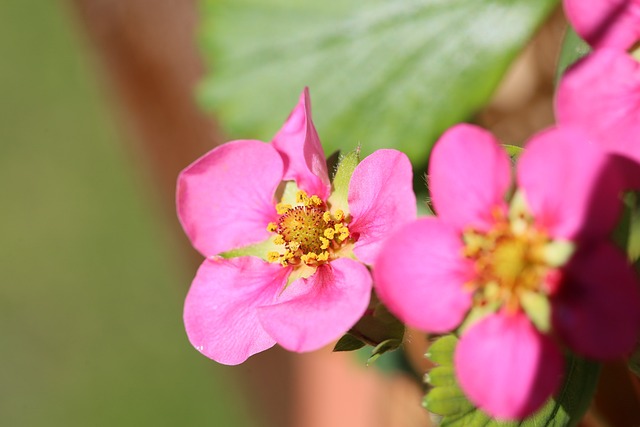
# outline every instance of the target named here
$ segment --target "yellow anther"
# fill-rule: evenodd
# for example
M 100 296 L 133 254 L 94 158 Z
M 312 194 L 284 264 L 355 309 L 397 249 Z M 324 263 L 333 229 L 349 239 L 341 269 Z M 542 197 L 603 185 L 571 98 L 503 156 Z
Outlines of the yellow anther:
M 342 221 L 344 218 L 344 212 L 340 209 L 338 209 L 334 214 L 336 220 L 338 221 Z
M 290 241 L 288 246 L 290 251 L 294 252 L 299 249 L 301 243 L 294 241 L 291 242 Z
M 348 228 L 344 227 L 346 228 L 343 228 L 338 237 L 339 241 L 343 241 L 347 238 L 348 238 L 350 233 L 349 232 Z
M 313 263 L 317 258 L 317 254 L 313 252 L 311 252 L 302 256 L 301 257 L 301 261 L 307 264 Z
M 268 251 L 267 258 L 268 262 L 273 262 L 277 261 L 280 257 L 280 255 L 279 253 L 274 251 L 270 251 L 269 253 Z
M 314 195 L 309 198 L 309 203 L 314 205 L 317 206 L 321 206 L 323 203 L 321 199 L 318 196 Z
M 333 239 L 336 232 L 335 230 L 331 228 L 328 228 L 324 230 L 324 233 L 323 233 L 326 238 L 330 240 Z
M 280 235 L 276 235 L 274 242 L 276 245 L 280 245 L 285 243 L 284 237 Z
M 338 223 L 334 224 L 335 233 L 336 232 L 340 232 L 343 226 L 341 223 Z
M 317 260 L 320 261 L 328 261 L 329 257 L 329 252 L 325 251 L 318 255 L 317 256 Z
M 276 210 L 279 215 L 282 215 L 289 211 L 292 207 L 290 204 L 282 203 L 283 202 L 276 204 Z
M 328 248 L 330 244 L 330 240 L 326 238 L 322 237 L 320 237 L 321 243 L 322 241 L 321 249 L 328 249 Z
M 275 232 L 277 229 L 277 224 L 270 222 L 267 227 L 267 231 L 271 232 Z
M 306 192 L 302 190 L 299 190 L 296 194 L 296 203 L 300 204 L 304 204 L 306 205 L 309 198 Z
M 323 219 L 327 224 L 330 220 L 331 222 L 331 216 L 330 212 L 327 211 L 323 213 Z

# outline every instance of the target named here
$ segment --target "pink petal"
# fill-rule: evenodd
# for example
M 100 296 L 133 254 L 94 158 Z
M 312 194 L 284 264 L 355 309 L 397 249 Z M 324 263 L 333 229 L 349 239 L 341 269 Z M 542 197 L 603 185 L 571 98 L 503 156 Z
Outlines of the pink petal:
M 462 287 L 474 277 L 473 265 L 462 257 L 463 242 L 459 234 L 452 226 L 433 217 L 428 217 L 406 224 L 390 237 L 382 248 L 374 265 L 374 285 L 380 298 L 392 313 L 408 325 L 429 332 L 440 333 L 450 331 L 459 325 L 471 305 L 471 294 Z
M 393 231 L 405 223 L 416 218 L 416 200 L 413 190 L 413 175 L 410 161 L 405 154 L 395 150 L 388 149 L 377 151 L 364 159 L 356 168 L 350 181 L 348 196 L 348 203 L 353 220 L 349 226 L 351 234 L 360 235 L 353 251 L 359 259 L 369 265 L 374 262 L 383 240 Z
M 595 142 L 614 152 L 629 156 L 640 162 L 640 142 L 637 137 L 640 133 L 640 63 L 624 52 L 611 49 L 602 49 L 594 52 L 580 61 L 568 70 L 560 81 L 556 99 L 556 113 L 559 124 L 578 126 L 586 130 Z
M 546 230 L 552 237 L 568 239 L 602 237 L 609 234 L 619 217 L 621 206 L 619 198 L 622 183 L 618 172 L 612 168 L 611 159 L 600 147 L 590 143 L 589 139 L 580 129 L 567 127 L 558 127 L 539 133 L 528 144 L 518 163 L 517 177 L 518 183 L 524 194 L 538 227 Z
M 623 356 L 632 349 L 640 333 L 640 284 L 632 268 L 628 263 L 624 254 L 607 242 L 591 250 L 577 254 L 567 268 L 566 275 L 558 294 L 552 300 L 552 310 L 554 327 L 571 349 L 584 356 L 600 359 L 609 359 Z
M 265 330 L 283 347 L 291 351 L 303 352 L 316 350 L 339 338 L 351 328 L 360 318 L 368 306 L 372 286 L 370 274 L 365 266 L 351 259 L 340 258 L 318 268 L 315 274 L 307 279 L 300 279 L 294 282 L 281 294 L 281 302 L 259 308 L 259 318 Z
M 295 180 L 299 188 L 312 195 L 316 195 L 325 200 L 330 194 L 330 184 L 327 171 L 326 160 L 318 135 L 312 120 L 310 98 L 308 88 L 305 88 L 300 96 L 299 101 L 287 120 L 272 140 L 273 147 L 280 152 L 283 157 L 285 167 L 284 180 Z
M 434 206 L 439 216 L 461 230 L 471 227 L 481 231 L 488 231 L 495 222 L 495 214 L 506 212 L 505 195 L 511 184 L 511 167 L 509 158 L 492 134 L 476 126 L 464 124 L 451 127 L 435 145 L 430 158 L 429 173 L 429 186 Z
M 268 144 L 253 140 L 239 140 L 224 144 L 212 150 L 183 170 L 177 180 L 177 209 L 179 219 L 187 235 L 196 249 L 206 256 L 215 255 L 229 250 L 265 240 L 269 235 L 266 229 L 268 223 L 277 219 L 273 199 L 274 193 L 282 178 L 283 165 L 280 155 Z
M 477 406 L 494 417 L 502 419 L 522 419 L 541 407 L 557 389 L 561 382 L 564 362 L 561 353 L 550 337 L 540 334 L 525 315 L 520 312 L 515 314 L 498 313 L 487 316 L 469 328 L 460 339 L 454 355 L 454 362 L 457 378 L 467 397 Z
M 610 47 L 615 47 L 626 50 L 634 45 L 640 38 L 640 0 L 564 0 L 564 8 L 568 19 L 578 34 L 595 48 Z
M 284 287 L 289 269 L 283 268 L 278 264 L 271 264 L 255 257 L 242 257 L 230 259 L 214 258 L 207 258 L 199 269 L 186 298 L 184 309 L 184 323 L 190 341 L 195 348 L 208 357 L 220 363 L 235 365 L 243 362 L 250 356 L 274 346 L 275 342 L 263 329 L 258 319 L 257 308 L 263 305 L 272 303 L 275 297 Z

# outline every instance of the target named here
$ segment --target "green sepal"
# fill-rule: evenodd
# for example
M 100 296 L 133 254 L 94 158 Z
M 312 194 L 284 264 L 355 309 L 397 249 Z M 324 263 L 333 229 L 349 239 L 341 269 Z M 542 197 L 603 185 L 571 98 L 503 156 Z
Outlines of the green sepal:
M 295 181 L 286 181 L 280 192 L 282 194 L 276 194 L 276 199 L 283 203 L 289 204 L 293 206 L 296 205 L 297 194 L 299 190 L 300 190 Z
M 439 365 L 431 370 L 425 377 L 432 387 L 423 399 L 423 406 L 433 413 L 442 416 L 440 426 L 473 427 L 516 427 L 575 426 L 586 411 L 590 403 L 596 387 L 600 371 L 600 364 L 569 354 L 566 357 L 565 379 L 558 393 L 533 415 L 521 421 L 497 421 L 477 408 L 468 400 L 460 388 L 455 377 L 455 368 L 453 364 L 453 357 L 458 338 L 451 334 L 440 338 L 433 343 L 426 354 L 431 360 Z
M 560 54 L 556 71 L 556 85 L 566 70 L 574 63 L 586 55 L 591 51 L 591 47 L 583 40 L 579 37 L 573 28 L 568 27 L 563 40 Z
M 359 349 L 365 346 L 367 344 L 350 334 L 348 333 L 341 337 L 340 339 L 336 344 L 333 349 L 334 352 L 350 351 L 354 351 Z
M 456 385 L 454 374 L 454 370 L 452 366 L 436 366 L 429 371 L 425 376 L 425 382 L 429 383 L 431 386 L 436 387 L 452 386 Z
M 548 243 L 544 247 L 544 251 L 543 255 L 546 264 L 551 267 L 562 267 L 566 265 L 575 252 L 576 246 L 573 242 L 566 240 L 559 240 L 554 240 Z
M 332 185 L 332 192 L 328 200 L 328 203 L 333 211 L 340 209 L 345 213 L 345 215 L 349 214 L 348 197 L 349 184 L 353 173 L 360 160 L 360 147 L 350 152 L 342 157 L 336 169 Z
M 628 361 L 628 366 L 631 371 L 637 376 L 640 377 L 640 346 L 639 344 L 631 355 Z
M 401 346 L 404 337 L 405 329 L 404 325 L 394 316 L 389 311 L 379 300 L 373 291 L 368 308 L 361 318 L 337 343 L 333 351 L 347 351 L 356 350 L 366 345 L 372 346 L 373 348 L 370 355 L 367 360 L 367 364 L 373 363 L 381 355 L 385 353 L 396 349 Z M 356 341 L 362 344 L 360 346 Z
M 456 336 L 452 334 L 448 334 L 439 338 L 431 344 L 425 356 L 434 363 L 443 366 L 453 366 L 453 354 L 458 340 Z
M 524 291 L 520 297 L 520 302 L 527 315 L 539 331 L 545 333 L 550 330 L 551 312 L 551 308 L 549 300 L 546 295 L 532 291 Z
M 401 339 L 392 338 L 386 340 L 375 346 L 371 353 L 371 356 L 367 360 L 366 364 L 370 365 L 376 361 L 380 356 L 388 352 L 398 349 L 402 343 Z
M 281 248 L 274 243 L 274 236 L 273 236 L 261 242 L 254 244 L 249 245 L 221 253 L 220 256 L 227 259 L 232 258 L 244 256 L 255 256 L 265 260 L 267 259 L 267 253 L 273 251 L 277 251 Z
M 502 144 L 502 146 L 505 150 L 511 159 L 511 160 L 515 162 L 524 151 L 524 148 L 518 146 L 507 144 Z

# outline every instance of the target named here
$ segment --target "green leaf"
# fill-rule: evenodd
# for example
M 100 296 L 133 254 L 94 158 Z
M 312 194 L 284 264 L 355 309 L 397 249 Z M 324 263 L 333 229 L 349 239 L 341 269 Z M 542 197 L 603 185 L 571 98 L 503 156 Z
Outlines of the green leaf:
M 568 27 L 562 43 L 561 51 L 556 72 L 556 83 L 564 73 L 568 67 L 589 53 L 591 49 L 589 45 L 577 35 L 573 28 Z
M 351 351 L 357 350 L 367 345 L 362 341 L 352 335 L 348 333 L 342 337 L 335 345 L 333 350 L 334 352 Z
M 405 151 L 413 161 L 424 162 L 434 140 L 450 125 L 467 119 L 486 103 L 512 61 L 539 25 L 557 4 L 557 0 L 375 0 L 365 2 L 350 0 L 299 1 L 295 0 L 203 0 L 202 15 L 204 20 L 200 29 L 203 51 L 210 70 L 199 90 L 199 99 L 208 110 L 215 111 L 225 130 L 233 137 L 265 139 L 274 134 L 292 109 L 304 86 L 310 86 L 314 108 L 314 117 L 327 153 L 342 148 L 354 148 L 361 144 L 365 155 L 380 147 L 394 147 Z
M 456 381 L 453 363 L 453 354 L 458 340 L 454 335 L 446 335 L 435 341 L 431 346 L 426 356 L 439 365 L 428 373 L 425 378 L 433 388 L 425 396 L 423 404 L 429 411 L 442 416 L 441 426 L 496 427 L 516 427 L 575 426 L 586 411 L 593 395 L 599 377 L 600 365 L 573 355 L 567 355 L 565 380 L 559 392 L 544 405 L 541 409 L 525 420 L 517 422 L 496 421 L 469 402 Z
M 344 211 L 345 215 L 349 213 L 348 198 L 348 191 L 351 177 L 360 160 L 360 151 L 359 148 L 352 151 L 340 159 L 332 183 L 333 190 L 327 202 L 331 205 L 332 212 L 339 208 Z

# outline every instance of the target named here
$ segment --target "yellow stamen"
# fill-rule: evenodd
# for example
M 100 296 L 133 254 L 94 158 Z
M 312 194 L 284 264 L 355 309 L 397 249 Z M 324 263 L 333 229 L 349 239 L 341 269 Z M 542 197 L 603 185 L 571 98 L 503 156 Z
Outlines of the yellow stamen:
M 280 257 L 280 255 L 279 253 L 274 251 L 270 251 L 269 253 L 268 251 L 267 258 L 268 262 L 273 262 L 277 261 Z
M 288 246 L 290 251 L 294 252 L 298 250 L 300 246 L 300 242 L 292 241 L 291 243 L 290 241 Z
M 317 206 L 321 206 L 323 203 L 321 199 L 318 196 L 314 195 L 309 198 L 309 203 L 314 205 Z
M 299 190 L 296 194 L 296 203 L 300 204 L 304 204 L 306 205 L 308 200 L 309 200 L 308 196 L 306 192 L 302 190 Z
M 323 249 L 323 250 L 328 248 L 330 244 L 330 240 L 326 238 L 322 237 L 320 237 L 321 243 L 322 241 L 321 249 Z
M 330 212 L 326 211 L 323 215 L 323 219 L 327 224 L 330 220 L 331 222 L 331 216 Z
M 285 240 L 284 240 L 283 236 L 279 235 L 276 235 L 274 242 L 276 245 L 280 245 L 285 244 Z
M 267 227 L 267 231 L 272 233 L 276 231 L 277 229 L 277 224 L 270 222 Z
M 334 238 L 335 232 L 335 230 L 331 228 L 328 228 L 324 230 L 324 233 L 323 233 L 326 238 L 330 240 Z
M 290 204 L 282 203 L 278 203 L 276 206 L 276 210 L 279 215 L 282 215 L 289 211 L 292 207 Z
M 344 218 L 344 212 L 340 209 L 338 209 L 334 214 L 336 221 L 342 221 Z

